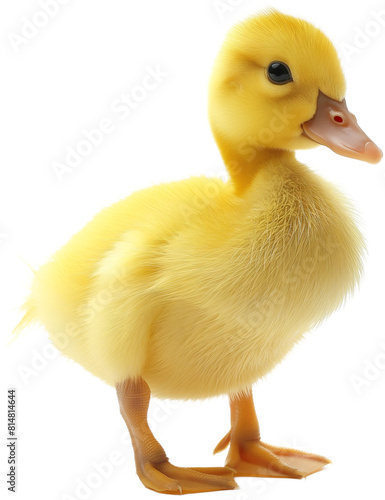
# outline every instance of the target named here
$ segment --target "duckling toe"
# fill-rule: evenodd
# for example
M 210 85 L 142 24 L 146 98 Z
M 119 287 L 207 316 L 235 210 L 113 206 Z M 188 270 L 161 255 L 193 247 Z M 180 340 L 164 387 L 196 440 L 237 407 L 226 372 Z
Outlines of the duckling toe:
M 331 463 L 330 460 L 323 456 L 305 452 L 299 450 L 277 447 L 264 443 L 260 443 L 266 448 L 286 464 L 299 470 L 303 473 L 305 477 L 322 470 L 327 465 Z
M 245 476 L 260 477 L 268 477 L 301 479 L 321 470 L 327 465 L 330 461 L 324 457 L 304 452 L 298 450 L 275 447 L 256 440 L 254 441 L 244 441 L 239 443 L 233 442 L 230 447 L 229 453 L 225 465 L 235 470 L 235 477 Z
M 239 487 L 233 478 L 233 472 L 230 468 L 224 467 L 211 467 L 194 468 L 176 467 L 166 460 L 160 463 L 144 464 L 138 471 L 138 475 L 145 486 L 150 489 L 161 493 L 176 494 L 198 493 L 205 492 L 223 490 L 231 490 Z

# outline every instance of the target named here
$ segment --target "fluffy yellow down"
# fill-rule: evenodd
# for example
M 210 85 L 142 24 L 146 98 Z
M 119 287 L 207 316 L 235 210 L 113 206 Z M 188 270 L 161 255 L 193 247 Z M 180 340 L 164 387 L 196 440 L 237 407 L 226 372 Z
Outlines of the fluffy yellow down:
M 62 352 L 111 385 L 130 377 L 143 376 L 155 396 L 175 398 L 203 398 L 244 389 L 272 369 L 304 334 L 335 310 L 355 287 L 361 271 L 362 238 L 354 223 L 351 207 L 341 194 L 297 160 L 288 146 L 291 140 L 295 147 L 310 147 L 310 141 L 298 133 L 299 124 L 314 115 L 318 90 L 344 94 L 344 84 L 333 47 L 320 32 L 301 21 L 293 39 L 286 35 L 296 21 L 276 12 L 255 19 L 231 32 L 216 64 L 210 90 L 211 102 L 210 118 L 215 136 L 231 176 L 229 182 L 203 177 L 156 186 L 137 192 L 100 212 L 37 272 L 19 330 L 31 321 L 38 321 L 46 327 L 53 342 Z M 290 58 L 291 42 L 295 60 L 289 61 L 300 85 L 288 96 L 282 86 L 271 91 L 257 71 L 253 83 L 243 65 L 245 52 L 257 65 L 264 54 L 256 54 L 254 45 L 245 45 L 246 39 L 264 37 L 263 29 L 271 31 L 277 23 L 281 26 L 274 36 L 284 38 L 267 58 L 281 60 L 280 47 L 285 47 L 285 57 Z M 268 119 L 269 108 L 289 106 L 291 115 L 298 113 L 298 127 L 295 120 L 281 132 L 282 147 L 258 144 L 255 158 L 245 158 L 237 153 L 238 140 L 261 127 Z M 316 55 L 330 50 L 329 77 L 316 71 Z M 239 64 L 229 68 L 224 53 L 232 59 L 239 53 Z M 257 113 L 243 104 L 255 96 Z M 299 48 L 298 37 L 303 37 L 303 45 Z M 237 95 L 241 104 L 236 108 Z

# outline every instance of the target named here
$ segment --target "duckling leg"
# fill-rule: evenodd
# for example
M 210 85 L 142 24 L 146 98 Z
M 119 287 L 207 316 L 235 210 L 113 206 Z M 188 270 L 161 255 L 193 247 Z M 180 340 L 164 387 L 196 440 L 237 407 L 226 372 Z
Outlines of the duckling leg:
M 235 470 L 235 477 L 243 476 L 264 477 L 284 477 L 300 479 L 319 471 L 331 461 L 321 456 L 311 454 L 296 450 L 276 447 L 261 442 L 259 427 L 251 391 L 230 397 L 231 419 L 231 429 L 215 448 L 214 453 L 221 451 L 231 444 L 225 465 Z
M 211 468 L 181 468 L 170 464 L 164 450 L 153 435 L 148 425 L 147 415 L 151 392 L 147 384 L 141 377 L 136 379 L 128 379 L 121 383 L 117 384 L 116 388 L 121 412 L 130 433 L 134 450 L 137 473 L 143 484 L 148 488 L 161 493 L 180 494 L 232 489 L 238 487 L 233 478 L 233 471 L 225 467 Z

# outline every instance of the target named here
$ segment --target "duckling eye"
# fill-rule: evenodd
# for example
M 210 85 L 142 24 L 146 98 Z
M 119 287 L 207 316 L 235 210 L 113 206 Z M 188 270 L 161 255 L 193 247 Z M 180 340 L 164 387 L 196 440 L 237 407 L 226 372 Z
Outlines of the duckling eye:
M 270 81 L 275 84 L 285 84 L 293 80 L 292 77 L 291 72 L 289 68 L 285 63 L 279 61 L 275 61 L 269 64 L 268 71 L 268 76 Z

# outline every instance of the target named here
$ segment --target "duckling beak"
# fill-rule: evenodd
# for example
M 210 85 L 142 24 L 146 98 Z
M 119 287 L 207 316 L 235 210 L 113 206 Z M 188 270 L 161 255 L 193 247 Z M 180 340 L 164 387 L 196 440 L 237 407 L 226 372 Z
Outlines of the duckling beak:
M 358 125 L 356 117 L 347 108 L 345 99 L 341 102 L 334 100 L 319 92 L 316 114 L 308 121 L 302 124 L 303 134 L 312 140 L 320 144 L 327 146 L 338 154 L 348 157 L 365 161 L 371 163 L 378 163 L 382 158 L 383 154 L 380 148 L 372 141 L 369 138 Z

